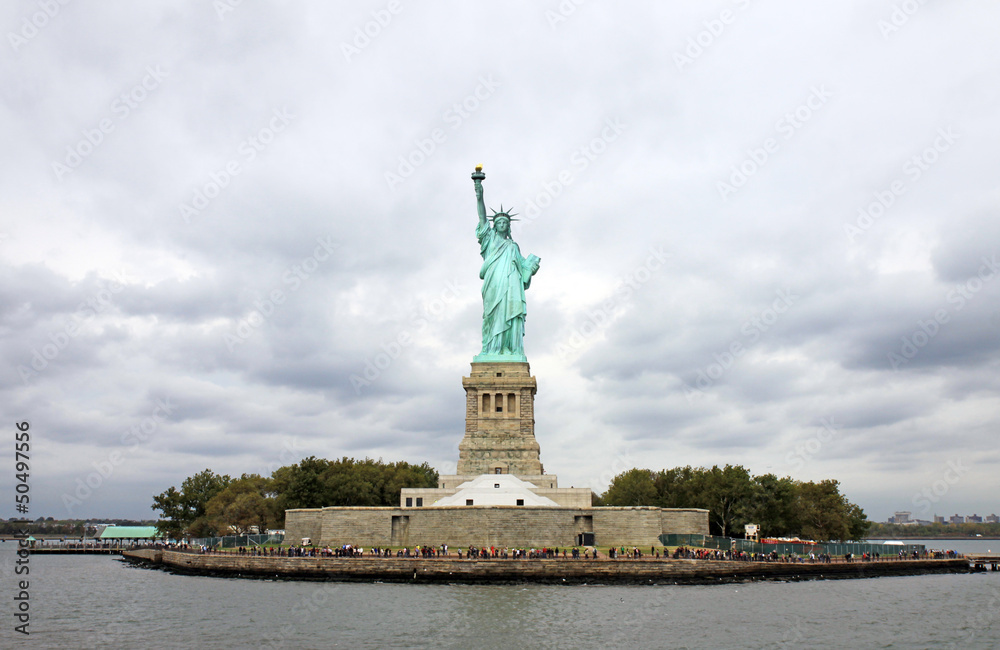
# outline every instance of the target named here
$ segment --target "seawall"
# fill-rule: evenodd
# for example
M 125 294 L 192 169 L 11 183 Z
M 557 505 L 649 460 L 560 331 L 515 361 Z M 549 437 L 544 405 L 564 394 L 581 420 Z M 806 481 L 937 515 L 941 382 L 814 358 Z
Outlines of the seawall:
M 346 581 L 378 581 L 432 583 L 494 583 L 527 582 L 571 584 L 712 584 L 758 580 L 789 580 L 863 578 L 941 573 L 967 573 L 971 570 L 966 559 L 881 561 L 825 564 L 668 559 L 617 560 L 557 559 L 480 560 L 392 558 L 343 558 L 331 557 L 297 558 L 203 554 L 155 549 L 142 549 L 122 553 L 126 560 L 186 574 L 244 577 Z
M 606 507 L 584 508 L 500 506 L 402 507 L 333 507 L 286 510 L 285 540 L 297 544 L 303 537 L 320 546 L 339 546 L 347 544 L 366 547 L 437 546 L 444 544 L 451 546 L 565 547 L 580 544 L 579 533 L 592 533 L 595 545 L 660 546 L 659 536 L 667 532 L 681 534 L 704 535 L 709 534 L 709 511 L 702 509 L 677 509 L 650 507 Z

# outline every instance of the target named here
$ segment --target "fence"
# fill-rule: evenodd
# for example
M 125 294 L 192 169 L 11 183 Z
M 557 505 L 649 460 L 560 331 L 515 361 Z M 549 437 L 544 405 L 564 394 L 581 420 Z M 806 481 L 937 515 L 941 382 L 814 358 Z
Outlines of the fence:
M 877 553 L 883 556 L 895 556 L 901 551 L 908 555 L 917 552 L 923 554 L 926 550 L 923 544 L 888 545 L 881 543 L 851 542 L 807 544 L 787 543 L 760 543 L 745 539 L 686 534 L 665 534 L 658 537 L 663 546 L 687 546 L 722 550 L 726 551 L 731 550 L 766 554 L 776 551 L 779 555 L 794 554 L 805 556 L 811 553 L 827 553 L 833 556 L 841 556 L 849 553 L 857 555 L 864 553 Z
M 195 538 L 190 540 L 190 544 L 194 546 L 206 546 L 212 548 L 231 548 L 260 546 L 268 544 L 281 544 L 284 539 L 284 534 L 251 534 L 249 535 L 238 535 L 217 537 Z

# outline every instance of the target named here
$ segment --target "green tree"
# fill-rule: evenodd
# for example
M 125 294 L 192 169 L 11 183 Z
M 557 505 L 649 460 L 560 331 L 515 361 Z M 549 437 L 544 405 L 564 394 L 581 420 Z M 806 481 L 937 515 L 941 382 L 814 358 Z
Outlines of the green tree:
M 230 530 L 238 534 L 246 534 L 254 529 L 261 534 L 265 533 L 275 521 L 274 494 L 271 490 L 271 480 L 255 475 L 244 475 L 233 481 L 210 500 L 206 507 L 206 514 L 217 529 L 223 532 Z
M 817 541 L 846 540 L 860 540 L 864 538 L 870 526 L 861 508 L 849 502 L 839 491 L 839 482 L 835 480 L 825 480 L 818 483 L 811 482 L 798 484 L 798 509 L 800 516 L 800 534 Z
M 671 508 L 689 508 L 702 507 L 697 505 L 699 496 L 696 492 L 697 486 L 696 477 L 705 470 L 695 469 L 689 466 L 675 468 L 661 470 L 654 475 L 654 484 L 658 495 L 656 505 L 660 507 Z
M 276 504 L 283 515 L 284 509 L 334 506 L 398 506 L 401 488 L 436 487 L 438 482 L 438 473 L 426 463 L 416 465 L 404 462 L 389 463 L 371 459 L 358 460 L 346 457 L 332 461 L 310 457 L 296 464 L 280 468 L 272 474 L 272 488 L 276 495 Z
M 748 523 L 755 523 L 759 525 L 761 534 L 765 536 L 789 536 L 797 533 L 800 527 L 797 509 L 797 483 L 789 477 L 778 478 L 775 474 L 765 474 L 754 478 L 754 503 L 750 510 Z
M 152 510 L 159 510 L 161 519 L 157 524 L 157 532 L 169 538 L 177 539 L 181 537 L 189 521 L 187 511 L 183 504 L 183 495 L 175 487 L 171 487 L 162 493 L 153 497 Z
M 737 530 L 742 533 L 742 526 L 748 522 L 756 493 L 749 471 L 741 466 L 726 465 L 722 468 L 716 466 L 704 471 L 696 481 L 696 485 L 700 482 L 698 501 L 710 511 L 710 528 L 722 536 L 729 536 Z
M 278 496 L 282 509 L 309 508 L 321 507 L 333 504 L 328 502 L 321 477 L 330 464 L 327 460 L 310 456 L 293 465 L 281 467 L 272 474 L 274 482 L 273 487 Z
M 209 468 L 183 480 L 180 491 L 173 487 L 158 495 L 154 496 L 152 510 L 160 510 L 161 516 L 157 525 L 158 531 L 176 538 L 186 534 L 194 537 L 209 536 L 215 534 L 215 525 L 207 516 L 206 511 L 208 503 L 215 495 L 227 487 L 232 479 L 227 475 L 217 475 Z
M 868 538 L 872 523 L 868 519 L 862 508 L 855 504 L 848 502 L 848 511 L 847 515 L 848 521 L 848 539 L 855 541 L 862 541 Z
M 669 508 L 704 508 L 710 511 L 709 525 L 711 534 L 729 536 L 742 534 L 744 524 L 758 523 L 764 536 L 798 535 L 822 541 L 866 538 L 871 525 L 862 509 L 839 494 L 839 482 L 802 483 L 790 478 L 767 474 L 755 477 L 741 465 L 708 468 L 680 467 L 653 472 L 645 469 L 632 469 L 616 476 L 606 492 L 595 499 L 595 504 L 612 505 L 652 505 Z
M 608 489 L 601 498 L 605 506 L 651 506 L 656 505 L 658 495 L 656 489 L 652 471 L 645 469 L 632 469 L 615 476 Z

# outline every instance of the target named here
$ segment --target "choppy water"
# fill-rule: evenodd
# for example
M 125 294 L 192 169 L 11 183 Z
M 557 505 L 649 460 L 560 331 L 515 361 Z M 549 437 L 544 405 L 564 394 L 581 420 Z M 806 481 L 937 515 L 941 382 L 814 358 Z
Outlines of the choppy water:
M 927 648 L 997 648 L 1000 644 L 1000 573 L 712 586 L 439 586 L 271 581 L 180 576 L 131 566 L 112 556 L 32 556 L 30 561 L 31 647 L 205 647 L 374 648 L 378 647 L 457 648 L 711 648 L 718 647 Z M 14 544 L 0 544 L 0 592 L 4 600 L 0 647 L 11 647 L 23 638 L 13 632 L 13 595 L 18 577 L 13 575 Z M 1000 550 L 999 541 L 927 543 L 930 548 L 947 547 L 969 552 Z

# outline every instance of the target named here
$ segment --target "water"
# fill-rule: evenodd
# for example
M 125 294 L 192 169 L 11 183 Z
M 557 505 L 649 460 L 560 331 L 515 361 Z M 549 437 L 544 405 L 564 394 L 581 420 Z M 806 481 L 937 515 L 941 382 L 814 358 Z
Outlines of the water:
M 995 648 L 1000 631 L 1000 573 L 781 583 L 730 584 L 715 586 L 435 586 L 274 581 L 178 576 L 155 570 L 135 568 L 112 556 L 32 556 L 30 560 L 31 646 L 45 648 L 149 647 L 430 648 L 654 648 L 771 647 Z M 3 599 L 0 648 L 24 639 L 13 632 L 14 544 L 0 543 L 0 589 Z M 929 548 L 949 547 L 968 553 L 1000 548 L 998 540 L 925 542 Z

